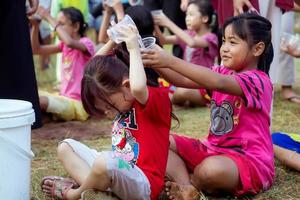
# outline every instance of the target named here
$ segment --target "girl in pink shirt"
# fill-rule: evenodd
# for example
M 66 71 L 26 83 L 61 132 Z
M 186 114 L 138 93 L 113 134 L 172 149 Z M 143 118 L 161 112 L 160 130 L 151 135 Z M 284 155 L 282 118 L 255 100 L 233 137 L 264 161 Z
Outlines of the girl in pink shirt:
M 160 51 L 155 50 L 144 52 L 143 59 L 145 64 L 154 68 L 168 81 L 177 86 L 182 86 L 190 88 L 203 88 L 211 98 L 211 122 L 208 137 L 203 141 L 173 134 L 170 138 L 171 148 L 168 160 L 167 173 L 175 182 L 167 182 L 167 194 L 174 199 L 195 199 L 194 192 L 198 190 L 208 193 L 228 192 L 236 195 L 255 194 L 271 187 L 274 180 L 274 165 L 273 150 L 270 132 L 270 115 L 272 96 L 272 85 L 268 75 L 269 68 L 273 57 L 273 49 L 271 41 L 271 23 L 266 19 L 258 15 L 250 13 L 246 13 L 239 16 L 234 17 L 225 22 L 223 29 L 223 40 L 220 52 L 223 65 L 208 68 L 191 64 Z M 193 173 L 190 180 L 189 173 Z
M 209 0 L 191 0 L 188 5 L 185 19 L 187 27 L 187 30 L 183 30 L 175 24 L 163 14 L 153 16 L 156 25 L 164 26 L 171 30 L 174 34 L 169 36 L 163 35 L 158 26 L 156 26 L 155 31 L 159 39 L 160 44 L 179 44 L 184 52 L 183 59 L 188 62 L 210 68 L 213 65 L 218 54 L 218 39 L 216 34 L 217 30 L 216 15 L 212 6 Z M 201 95 L 200 91 L 196 89 L 176 88 L 172 100 L 173 103 L 178 104 L 190 103 L 193 105 L 197 105 L 202 106 L 207 104 L 206 100 Z
M 48 11 L 40 7 L 38 12 L 41 17 L 50 23 L 58 35 L 58 36 L 61 41 L 59 45 L 40 45 L 38 36 L 39 26 L 38 20 L 31 18 L 32 29 L 31 38 L 33 54 L 50 54 L 62 52 L 61 86 L 59 95 L 47 93 L 48 92 L 40 92 L 40 104 L 42 111 L 52 113 L 56 118 L 64 120 L 86 120 L 88 116 L 84 110 L 81 101 L 81 85 L 80 85 L 83 74 L 85 63 L 94 55 L 94 45 L 92 41 L 86 37 L 84 37 L 84 32 L 87 27 L 82 14 L 79 10 L 73 7 L 61 9 L 58 15 L 57 20 L 51 17 Z

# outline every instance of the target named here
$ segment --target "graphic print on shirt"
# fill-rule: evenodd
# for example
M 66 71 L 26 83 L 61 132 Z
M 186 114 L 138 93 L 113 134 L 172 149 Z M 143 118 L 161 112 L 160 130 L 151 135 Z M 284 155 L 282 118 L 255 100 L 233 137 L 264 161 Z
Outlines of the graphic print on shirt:
M 112 131 L 112 149 L 114 153 L 115 156 L 122 159 L 126 161 L 133 166 L 137 161 L 139 153 L 139 145 L 136 141 L 135 137 L 131 133 L 130 129 L 135 130 L 137 130 L 137 127 L 135 115 L 135 110 L 133 109 L 133 110 L 128 112 L 124 114 L 119 115 L 114 122 L 114 125 Z
M 210 129 L 213 134 L 220 136 L 228 133 L 231 132 L 234 126 L 233 114 L 233 112 L 234 114 L 232 105 L 228 102 L 224 101 L 225 102 L 222 102 L 221 106 L 216 105 L 216 103 L 215 101 L 211 101 L 211 127 Z
M 66 56 L 63 60 L 62 68 L 63 68 L 65 78 L 69 81 L 71 78 L 71 74 L 72 73 L 71 69 L 72 71 L 71 67 L 72 63 L 72 59 L 71 58 Z

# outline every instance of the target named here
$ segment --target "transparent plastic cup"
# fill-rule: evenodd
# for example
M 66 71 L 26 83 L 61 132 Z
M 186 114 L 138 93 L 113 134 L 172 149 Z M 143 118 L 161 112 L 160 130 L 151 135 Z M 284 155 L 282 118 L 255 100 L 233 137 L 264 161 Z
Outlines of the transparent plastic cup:
M 107 35 L 108 33 L 109 38 L 118 44 L 122 42 L 123 41 L 119 39 L 119 36 L 115 29 L 121 26 L 127 26 L 131 25 L 136 26 L 134 22 L 130 16 L 129 15 L 125 15 L 123 19 L 115 25 L 111 27 L 107 30 Z
M 298 48 L 296 47 L 300 45 L 299 44 L 300 40 L 299 35 L 295 35 L 285 32 L 283 32 L 281 36 L 281 47 L 286 48 L 289 46 L 291 48 Z
M 164 12 L 160 9 L 156 10 L 152 10 L 151 12 L 152 16 L 157 16 L 162 14 Z
M 156 38 L 152 37 L 146 37 L 142 39 L 143 47 L 140 47 L 144 50 L 149 50 L 154 48 L 156 43 Z

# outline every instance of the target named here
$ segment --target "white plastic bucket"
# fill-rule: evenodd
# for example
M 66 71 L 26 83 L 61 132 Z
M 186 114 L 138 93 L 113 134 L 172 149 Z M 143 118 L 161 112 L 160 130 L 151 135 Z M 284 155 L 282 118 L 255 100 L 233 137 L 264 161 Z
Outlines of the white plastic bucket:
M 35 120 L 34 111 L 30 102 L 20 100 L 0 99 L 0 199 L 11 200 L 30 200 L 30 179 L 31 161 L 34 155 L 31 150 L 31 125 Z

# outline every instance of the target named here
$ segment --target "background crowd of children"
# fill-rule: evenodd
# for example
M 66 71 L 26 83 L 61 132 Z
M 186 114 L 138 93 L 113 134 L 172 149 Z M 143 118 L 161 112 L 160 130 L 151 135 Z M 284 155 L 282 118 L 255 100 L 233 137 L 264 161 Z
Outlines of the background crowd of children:
M 193 0 L 170 1 L 96 0 L 92 1 L 58 0 L 47 1 L 43 0 L 34 15 L 28 16 L 30 27 L 32 54 L 42 55 L 41 65 L 43 69 L 49 67 L 49 55 L 61 53 L 56 62 L 56 75 L 60 91 L 39 91 L 40 111 L 50 114 L 56 120 L 86 120 L 90 117 L 97 116 L 114 117 L 112 133 L 112 151 L 98 152 L 73 139 L 66 139 L 58 145 L 58 157 L 71 178 L 49 176 L 44 178 L 41 185 L 43 192 L 52 198 L 65 199 L 79 199 L 82 192 L 88 189 L 96 189 L 102 191 L 110 190 L 122 199 L 158 199 L 163 190 L 169 199 L 197 199 L 201 192 L 212 194 L 228 193 L 236 195 L 255 194 L 270 188 L 274 182 L 274 153 L 278 159 L 294 169 L 300 170 L 300 139 L 297 134 L 287 133 L 275 133 L 271 135 L 271 127 L 273 84 L 278 82 L 278 70 L 275 66 L 279 60 L 280 40 L 273 31 L 278 27 L 271 23 L 280 18 L 264 13 L 268 5 L 274 9 L 272 13 L 287 11 L 291 12 L 298 1 L 257 1 L 239 0 L 227 1 Z M 171 118 L 176 118 L 172 112 L 172 103 L 187 106 L 208 106 L 211 111 L 211 122 L 207 138 L 203 140 L 185 137 L 174 133 L 170 134 Z M 282 98 L 299 104 L 298 95 L 292 90 L 291 81 L 282 87 Z M 155 37 L 157 45 L 150 49 L 141 49 L 140 38 Z M 299 49 L 288 45 L 280 50 L 295 57 L 300 57 Z M 126 14 L 133 20 L 134 25 L 115 26 Z M 120 44 L 106 31 L 111 28 L 115 28 Z M 166 44 L 173 44 L 172 53 L 167 53 L 162 47 Z M 166 174 L 170 180 L 164 183 Z M 29 8 L 33 5 L 33 1 L 29 1 Z M 226 6 L 231 8 L 225 11 Z

